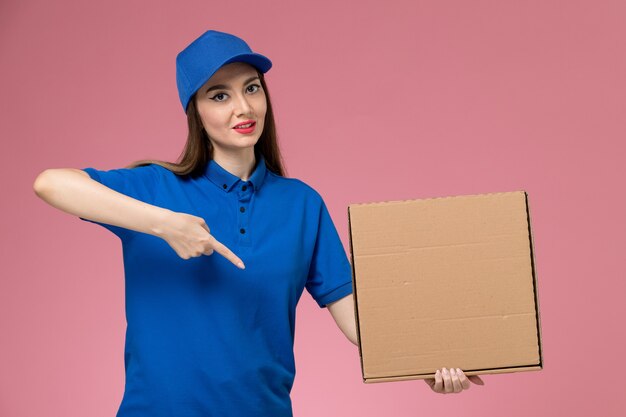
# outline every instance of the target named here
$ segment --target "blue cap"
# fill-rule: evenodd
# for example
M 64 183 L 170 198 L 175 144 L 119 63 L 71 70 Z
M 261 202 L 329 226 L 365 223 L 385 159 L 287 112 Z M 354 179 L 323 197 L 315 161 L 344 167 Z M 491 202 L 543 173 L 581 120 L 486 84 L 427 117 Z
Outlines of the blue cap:
M 231 34 L 213 30 L 208 30 L 179 53 L 176 58 L 176 78 L 179 96 L 184 111 L 186 112 L 190 98 L 221 66 L 233 62 L 245 62 L 255 67 L 264 74 L 272 67 L 272 62 L 266 57 L 258 53 L 253 52 L 244 40 Z

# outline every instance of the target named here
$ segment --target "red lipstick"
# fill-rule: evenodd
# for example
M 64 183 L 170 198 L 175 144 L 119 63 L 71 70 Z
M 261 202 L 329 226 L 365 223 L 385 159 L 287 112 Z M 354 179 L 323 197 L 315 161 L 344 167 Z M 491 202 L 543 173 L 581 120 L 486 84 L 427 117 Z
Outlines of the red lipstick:
M 239 123 L 233 127 L 233 129 L 240 133 L 245 134 L 251 133 L 255 130 L 256 124 L 256 122 L 252 120 L 248 120 L 243 122 Z M 247 127 L 238 127 L 243 125 L 251 125 Z

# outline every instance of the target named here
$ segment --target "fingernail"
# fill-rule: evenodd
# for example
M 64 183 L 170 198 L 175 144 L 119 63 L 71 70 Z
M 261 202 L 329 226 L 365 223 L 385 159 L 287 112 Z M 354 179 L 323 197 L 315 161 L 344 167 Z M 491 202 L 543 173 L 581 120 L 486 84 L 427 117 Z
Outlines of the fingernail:
M 237 265 L 239 268 L 244 269 L 245 269 L 245 264 L 244 266 L 243 262 L 239 262 Z

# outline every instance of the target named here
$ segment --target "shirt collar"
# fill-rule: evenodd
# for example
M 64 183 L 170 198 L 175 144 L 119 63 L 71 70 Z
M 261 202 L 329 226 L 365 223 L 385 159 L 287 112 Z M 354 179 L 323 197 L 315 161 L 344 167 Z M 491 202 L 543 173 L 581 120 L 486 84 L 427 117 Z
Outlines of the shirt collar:
M 219 188 L 225 192 L 230 192 L 238 181 L 241 181 L 241 179 L 228 171 L 218 164 L 215 160 L 212 159 L 207 163 L 204 175 L 207 178 Z M 257 163 L 255 168 L 248 181 L 252 183 L 255 191 L 258 191 L 261 187 L 264 181 L 267 169 L 263 155 L 259 155 L 257 158 Z

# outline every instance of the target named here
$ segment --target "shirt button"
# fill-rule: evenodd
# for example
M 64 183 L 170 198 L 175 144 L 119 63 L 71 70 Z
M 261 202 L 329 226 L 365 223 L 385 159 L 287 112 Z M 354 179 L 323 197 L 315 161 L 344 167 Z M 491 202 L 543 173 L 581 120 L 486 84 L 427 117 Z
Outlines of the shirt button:
M 223 188 L 226 189 L 227 187 L 227 185 L 225 184 L 223 184 Z
M 243 212 L 241 213 L 245 212 L 245 208 L 244 207 L 240 207 L 240 212 Z
M 241 228 L 240 231 L 241 234 L 245 234 L 245 229 L 243 228 Z
M 244 191 L 248 188 L 247 187 L 245 184 L 242 188 L 243 192 Z

